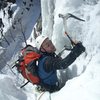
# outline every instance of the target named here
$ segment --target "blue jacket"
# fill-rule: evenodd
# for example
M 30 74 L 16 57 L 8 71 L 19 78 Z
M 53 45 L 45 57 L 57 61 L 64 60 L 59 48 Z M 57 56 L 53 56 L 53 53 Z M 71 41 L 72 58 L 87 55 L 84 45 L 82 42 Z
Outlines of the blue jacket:
M 45 55 L 43 55 L 40 59 L 38 63 L 38 74 L 40 78 L 43 82 L 44 83 L 50 85 L 56 85 L 56 84 L 58 81 L 56 73 L 56 70 L 51 70 L 53 71 L 47 72 L 45 71 L 44 66 L 46 61 L 46 57 L 47 58 L 49 57 Z

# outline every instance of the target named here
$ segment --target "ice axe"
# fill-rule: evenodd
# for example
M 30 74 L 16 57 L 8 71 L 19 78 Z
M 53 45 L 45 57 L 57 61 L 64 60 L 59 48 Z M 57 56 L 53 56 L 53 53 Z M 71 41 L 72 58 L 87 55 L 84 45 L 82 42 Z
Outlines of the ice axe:
M 59 14 L 59 17 L 65 18 L 67 21 L 68 18 L 72 18 L 76 19 L 80 21 L 84 21 L 85 23 L 85 20 L 78 17 L 70 13 L 65 14 L 67 15 Z
M 81 21 L 86 21 L 82 19 L 78 17 L 77 17 L 74 15 L 70 13 L 65 14 L 67 15 L 59 14 L 58 16 L 63 19 L 63 22 L 65 33 L 71 42 L 72 45 L 76 45 L 76 44 L 71 38 L 68 34 L 66 30 L 67 25 L 66 24 L 66 20 L 70 19 L 68 18 L 73 18 L 78 20 Z

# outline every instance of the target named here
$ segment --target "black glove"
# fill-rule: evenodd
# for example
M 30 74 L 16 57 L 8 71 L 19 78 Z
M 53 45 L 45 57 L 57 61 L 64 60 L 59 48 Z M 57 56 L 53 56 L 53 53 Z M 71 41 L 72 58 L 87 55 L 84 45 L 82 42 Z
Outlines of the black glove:
M 83 53 L 85 51 L 85 47 L 83 46 L 81 42 L 77 43 L 74 47 L 73 46 L 72 53 L 74 53 L 77 58 L 81 53 Z

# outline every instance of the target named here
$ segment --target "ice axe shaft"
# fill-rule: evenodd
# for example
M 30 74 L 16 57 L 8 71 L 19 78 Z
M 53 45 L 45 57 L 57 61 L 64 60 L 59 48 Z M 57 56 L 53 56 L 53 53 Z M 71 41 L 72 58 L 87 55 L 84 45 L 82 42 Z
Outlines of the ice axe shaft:
M 76 44 L 71 38 L 65 30 L 65 33 L 71 42 L 72 45 L 76 45 Z
M 71 13 L 70 15 L 69 13 L 65 15 L 59 14 L 59 17 L 63 19 L 63 22 L 65 33 L 71 42 L 72 45 L 76 45 L 76 44 L 71 38 L 68 34 L 66 30 L 67 25 L 66 24 L 66 20 L 71 17 Z

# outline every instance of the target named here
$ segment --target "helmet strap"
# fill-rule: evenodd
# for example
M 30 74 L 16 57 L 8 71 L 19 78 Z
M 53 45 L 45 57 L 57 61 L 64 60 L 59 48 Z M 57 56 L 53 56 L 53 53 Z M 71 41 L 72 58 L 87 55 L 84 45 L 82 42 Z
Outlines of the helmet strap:
M 43 52 L 47 52 L 45 48 L 42 46 L 41 47 L 40 51 Z M 42 48 L 44 51 L 41 51 Z

